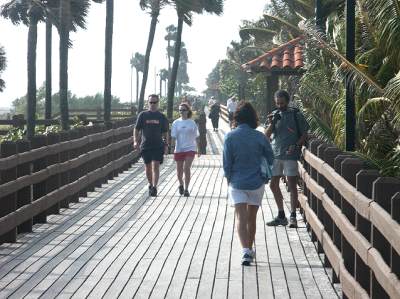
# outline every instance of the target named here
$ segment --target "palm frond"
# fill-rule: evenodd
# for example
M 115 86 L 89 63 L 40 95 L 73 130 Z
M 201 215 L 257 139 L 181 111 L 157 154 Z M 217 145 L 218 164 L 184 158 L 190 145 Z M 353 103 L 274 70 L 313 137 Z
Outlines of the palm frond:
M 332 143 L 334 140 L 334 138 L 332 130 L 329 124 L 325 122 L 311 109 L 307 108 L 303 108 L 304 115 L 307 121 L 310 126 L 310 129 L 317 138 L 324 141 L 328 143 Z
M 352 80 L 357 79 L 366 84 L 370 89 L 371 87 L 371 92 L 374 92 L 381 96 L 384 92 L 384 91 L 379 84 L 375 82 L 372 78 L 362 71 L 354 64 L 349 61 L 339 52 L 333 47 L 326 42 L 326 36 L 319 31 L 315 29 L 313 25 L 307 24 L 309 25 L 303 25 L 301 26 L 304 31 L 308 36 L 307 41 L 312 43 L 315 42 L 323 49 L 327 51 L 342 62 L 341 69 L 345 75 L 349 75 Z
M 298 26 L 289 22 L 282 18 L 272 15 L 265 13 L 263 15 L 264 18 L 276 23 L 280 25 L 278 26 L 285 28 L 295 35 L 295 37 L 299 36 L 303 33 L 302 32 Z

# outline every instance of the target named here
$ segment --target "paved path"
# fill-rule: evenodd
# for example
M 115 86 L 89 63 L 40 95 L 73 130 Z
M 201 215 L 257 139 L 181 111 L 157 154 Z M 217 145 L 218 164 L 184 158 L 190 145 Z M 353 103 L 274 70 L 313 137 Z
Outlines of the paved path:
M 49 216 L 47 224 L 36 225 L 33 233 L 20 235 L 17 243 L 0 245 L 0 298 L 140 298 L 312 298 L 337 298 L 341 296 L 339 285 L 333 287 L 301 219 L 298 229 L 265 227 L 265 222 L 271 219 L 276 210 L 271 194 L 267 187 L 262 208 L 258 216 L 258 229 L 256 237 L 256 263 L 248 268 L 240 266 L 241 250 L 236 233 L 233 210 L 227 202 L 227 188 L 221 167 L 221 151 L 223 131 L 227 129 L 223 124 L 219 132 L 209 132 L 210 154 L 196 159 L 193 168 L 193 180 L 190 199 L 178 195 L 174 163 L 169 157 L 162 168 L 158 198 L 147 197 L 147 186 L 142 163 L 138 163 L 117 178 L 57 215 Z

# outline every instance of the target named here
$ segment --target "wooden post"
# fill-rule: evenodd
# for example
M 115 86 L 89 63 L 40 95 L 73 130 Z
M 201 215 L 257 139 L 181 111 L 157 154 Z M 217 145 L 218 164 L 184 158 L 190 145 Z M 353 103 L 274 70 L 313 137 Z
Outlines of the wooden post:
M 47 194 L 59 188 L 60 186 L 60 174 L 56 174 L 48 178 L 46 185 L 46 192 Z M 50 145 L 56 144 L 60 142 L 60 134 L 50 133 L 47 136 L 47 144 Z M 47 158 L 47 166 L 58 164 L 60 160 L 60 155 L 61 154 L 57 153 L 53 155 L 49 155 Z M 49 208 L 49 214 L 59 214 L 60 206 L 60 202 L 56 202 L 53 206 Z
M 15 211 L 17 207 L 17 192 L 4 196 L 0 196 L 0 217 L 5 216 Z M 4 158 L 15 155 L 17 152 L 16 142 L 5 141 L 0 144 L 0 158 Z M 13 167 L 0 172 L 0 185 L 6 183 L 13 181 L 17 178 L 17 167 Z M 12 243 L 16 242 L 17 232 L 17 228 L 15 227 L 8 232 L 0 236 L 0 244 L 6 242 Z
M 372 198 L 372 184 L 379 176 L 379 171 L 371 169 L 367 170 L 362 170 L 357 173 L 356 178 L 356 189 L 368 198 Z M 370 294 L 371 288 L 371 270 L 357 254 L 356 256 L 355 273 L 355 277 L 358 283 Z M 371 243 L 371 225 L 370 221 L 366 219 L 357 213 L 356 216 L 356 227 L 359 232 Z
M 69 183 L 69 171 L 65 171 L 60 174 L 60 187 L 65 185 Z M 61 152 L 59 156 L 59 158 L 60 164 L 69 160 L 69 150 L 64 150 L 66 151 Z M 65 131 L 61 131 L 59 134 L 60 138 L 60 142 L 65 142 L 70 140 L 69 132 Z M 60 202 L 60 208 L 68 208 L 69 206 L 69 198 L 66 198 Z
M 207 152 L 207 139 L 206 134 L 207 136 L 206 121 L 207 123 L 206 115 L 204 111 L 202 111 L 201 113 L 200 111 L 199 117 L 197 122 L 200 136 L 199 137 L 199 148 L 200 154 L 205 155 Z
M 279 80 L 278 76 L 274 75 L 268 75 L 266 78 L 266 113 L 267 115 L 271 113 L 275 106 L 274 101 L 274 93 L 278 90 L 279 86 Z
M 391 202 L 391 215 L 393 219 L 400 223 L 400 192 L 398 192 L 392 197 Z M 391 264 L 390 262 L 391 270 L 398 276 L 396 277 L 400 277 L 400 256 L 398 252 L 392 247 L 391 248 Z
M 33 201 L 34 201 L 46 195 L 46 180 L 41 182 L 33 185 Z M 47 137 L 43 135 L 36 135 L 31 138 L 31 148 L 33 149 L 40 148 L 47 145 Z M 42 158 L 33 162 L 33 173 L 37 172 L 47 167 L 47 163 L 46 158 Z M 46 215 L 47 215 L 45 211 L 33 217 L 33 223 L 46 223 L 47 218 Z
M 391 199 L 400 189 L 400 180 L 395 178 L 387 177 L 380 177 L 374 181 L 373 185 L 372 194 L 372 199 L 391 215 Z M 372 225 L 372 246 L 376 248 L 379 252 L 387 265 L 391 265 L 391 248 L 390 244 L 377 228 Z M 372 272 L 371 283 L 371 294 L 370 292 L 372 298 L 389 298 L 389 297 L 382 287 L 377 281 Z
M 21 189 L 17 192 L 17 209 L 32 202 L 32 186 L 28 186 Z M 18 165 L 17 170 L 17 177 L 22 177 L 31 174 L 31 163 L 26 163 Z M 32 218 L 18 226 L 17 233 L 32 232 L 33 220 Z M 24 140 L 20 140 L 16 142 L 16 144 L 18 153 L 22 153 L 30 151 L 30 142 Z

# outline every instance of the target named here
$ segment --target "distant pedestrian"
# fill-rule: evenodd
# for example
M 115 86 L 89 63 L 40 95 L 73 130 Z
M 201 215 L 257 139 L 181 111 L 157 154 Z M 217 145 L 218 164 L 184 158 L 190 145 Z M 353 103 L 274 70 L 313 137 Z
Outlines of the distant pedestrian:
M 148 103 L 149 107 L 147 111 L 142 111 L 138 116 L 134 132 L 134 148 L 136 149 L 140 148 L 141 155 L 145 164 L 146 175 L 149 183 L 149 196 L 157 196 L 157 186 L 159 178 L 159 167 L 163 162 L 163 155 L 168 152 L 167 134 L 168 130 L 168 121 L 164 114 L 158 111 L 159 101 L 159 97 L 153 94 L 148 97 Z
M 228 99 L 227 104 L 228 117 L 231 130 L 233 127 L 232 128 L 233 123 L 233 115 L 236 109 L 237 105 L 236 97 L 234 94 L 232 97 Z
M 261 169 L 262 159 L 265 158 L 268 164 L 273 164 L 273 154 L 271 146 L 269 142 L 262 133 L 256 130 L 258 123 L 258 117 L 256 112 L 252 105 L 248 102 L 240 101 L 233 117 L 235 129 L 229 132 L 225 137 L 223 152 L 223 167 L 225 176 L 228 182 L 228 196 L 231 203 L 235 208 L 235 213 L 237 221 L 237 229 L 242 248 L 242 265 L 248 265 L 253 261 L 255 254 L 253 247 L 256 229 L 256 221 L 258 209 L 261 204 L 264 192 L 265 180 L 262 175 Z
M 217 100 L 211 105 L 210 110 L 209 117 L 211 120 L 213 128 L 213 131 L 218 131 L 219 122 L 220 112 L 221 110 L 220 105 Z
M 174 159 L 177 165 L 177 175 L 179 183 L 178 189 L 180 194 L 186 197 L 190 197 L 189 189 L 189 185 L 191 177 L 191 166 L 197 151 L 199 157 L 198 143 L 199 132 L 196 123 L 191 119 L 192 113 L 190 106 L 186 103 L 181 103 L 179 107 L 180 118 L 174 121 L 171 128 L 171 137 L 175 139 L 175 144 Z M 183 173 L 185 178 L 183 179 Z
M 289 107 L 290 97 L 288 93 L 284 90 L 280 90 L 275 93 L 275 102 L 277 109 L 272 112 L 268 117 L 269 121 L 269 125 L 265 133 L 267 137 L 272 140 L 272 147 L 274 151 L 275 158 L 272 169 L 272 176 L 270 184 L 271 192 L 272 190 L 278 209 L 278 215 L 271 221 L 266 224 L 270 226 L 287 225 L 288 221 L 285 215 L 283 204 L 283 197 L 279 185 L 280 178 L 285 176 L 289 187 L 291 203 L 291 212 L 289 222 L 289 226 L 293 228 L 297 228 L 296 209 L 298 202 L 297 182 L 298 170 L 298 163 L 301 153 L 301 148 L 307 137 L 307 132 L 309 127 L 303 115 L 298 109 Z

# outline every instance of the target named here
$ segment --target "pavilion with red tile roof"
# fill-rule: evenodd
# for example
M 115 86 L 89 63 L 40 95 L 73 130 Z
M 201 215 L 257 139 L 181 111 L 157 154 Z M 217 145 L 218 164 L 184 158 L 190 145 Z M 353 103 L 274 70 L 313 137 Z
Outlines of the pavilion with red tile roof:
M 270 113 L 274 104 L 274 94 L 279 88 L 279 76 L 288 76 L 295 75 L 299 76 L 303 74 L 305 70 L 303 69 L 304 65 L 303 47 L 304 43 L 304 36 L 300 36 L 292 40 L 277 47 L 242 65 L 242 69 L 249 73 L 264 73 L 266 76 L 266 113 Z

